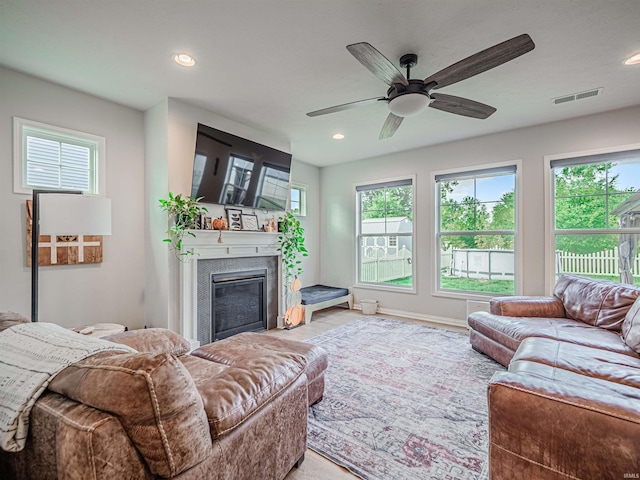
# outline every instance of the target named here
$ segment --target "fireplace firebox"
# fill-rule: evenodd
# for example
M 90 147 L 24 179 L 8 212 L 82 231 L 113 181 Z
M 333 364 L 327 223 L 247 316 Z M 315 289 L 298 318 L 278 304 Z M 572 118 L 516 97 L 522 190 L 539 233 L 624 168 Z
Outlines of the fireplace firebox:
M 211 325 L 212 341 L 220 340 L 242 332 L 267 330 L 267 269 L 219 273 L 211 273 Z

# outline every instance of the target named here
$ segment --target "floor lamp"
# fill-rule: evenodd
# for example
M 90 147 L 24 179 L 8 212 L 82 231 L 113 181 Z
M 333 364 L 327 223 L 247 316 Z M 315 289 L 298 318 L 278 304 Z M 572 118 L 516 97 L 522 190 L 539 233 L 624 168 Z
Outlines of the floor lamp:
M 38 245 L 40 235 L 111 235 L 111 203 L 109 198 L 95 195 L 84 195 L 81 191 L 67 190 L 42 190 L 34 189 L 32 204 L 31 257 L 32 278 L 31 289 L 31 322 L 38 322 L 38 268 L 39 264 Z

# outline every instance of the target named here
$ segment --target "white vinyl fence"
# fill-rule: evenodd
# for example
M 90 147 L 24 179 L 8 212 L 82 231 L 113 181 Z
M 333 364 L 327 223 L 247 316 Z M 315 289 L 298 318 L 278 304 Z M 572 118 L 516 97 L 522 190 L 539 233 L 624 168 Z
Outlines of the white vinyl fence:
M 411 259 L 412 255 L 410 250 L 402 248 L 397 255 L 382 255 L 367 257 L 363 257 L 361 264 L 361 281 L 377 283 L 404 278 L 412 275 L 412 270 Z
M 514 250 L 484 249 L 453 249 L 448 252 L 443 252 L 441 258 L 441 266 L 444 270 L 446 275 L 460 277 L 480 279 L 501 280 L 512 280 L 514 277 Z
M 441 265 L 445 275 L 481 279 L 513 279 L 514 271 L 514 254 L 513 250 L 454 249 L 441 253 Z M 580 275 L 596 275 L 616 277 L 620 275 L 619 264 L 619 258 L 617 248 L 589 254 L 576 254 L 571 252 L 557 251 L 555 255 L 556 273 L 572 273 Z M 633 260 L 631 270 L 636 277 L 640 275 L 640 254 Z
M 589 254 L 575 254 L 570 252 L 556 251 L 556 273 L 572 273 L 588 275 L 597 275 L 616 276 L 620 274 L 619 265 L 619 257 L 617 249 L 613 249 Z M 631 270 L 636 277 L 640 271 L 640 254 L 633 260 Z

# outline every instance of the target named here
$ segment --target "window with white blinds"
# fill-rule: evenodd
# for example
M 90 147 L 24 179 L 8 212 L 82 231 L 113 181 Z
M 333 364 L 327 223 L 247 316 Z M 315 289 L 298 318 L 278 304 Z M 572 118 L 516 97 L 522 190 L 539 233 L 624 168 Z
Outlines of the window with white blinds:
M 94 194 L 98 194 L 98 170 L 99 162 L 104 159 L 104 138 L 93 135 L 16 118 L 14 122 L 15 133 L 14 186 L 15 193 L 29 193 L 33 189 L 53 189 L 77 190 Z

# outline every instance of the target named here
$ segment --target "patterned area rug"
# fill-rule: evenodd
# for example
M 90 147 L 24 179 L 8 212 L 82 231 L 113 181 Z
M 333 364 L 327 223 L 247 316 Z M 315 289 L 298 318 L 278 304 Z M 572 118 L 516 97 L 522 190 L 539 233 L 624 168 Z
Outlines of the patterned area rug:
M 396 480 L 480 480 L 488 477 L 485 468 L 488 439 L 488 426 L 486 392 L 490 376 L 504 367 L 471 349 L 467 334 L 377 317 L 367 317 L 306 340 L 327 349 L 330 363 L 326 376 L 324 400 L 310 409 L 308 447 L 365 479 Z

